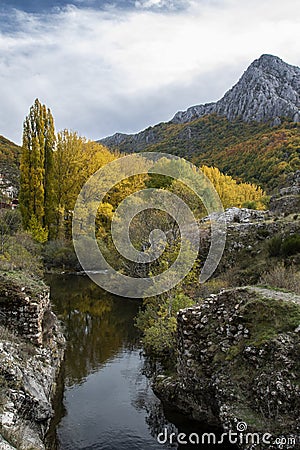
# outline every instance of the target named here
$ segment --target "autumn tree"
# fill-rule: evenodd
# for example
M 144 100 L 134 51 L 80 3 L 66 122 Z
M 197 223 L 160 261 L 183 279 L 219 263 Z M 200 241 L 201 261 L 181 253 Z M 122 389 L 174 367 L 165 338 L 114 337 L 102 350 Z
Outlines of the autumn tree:
M 55 145 L 55 134 L 53 117 L 50 110 L 37 99 L 36 99 L 24 121 L 23 134 L 23 139 L 20 170 L 20 193 L 19 198 L 23 224 L 24 228 L 30 230 L 30 225 L 33 221 L 39 228 L 49 231 L 52 220 L 53 202 L 53 153 Z
M 214 186 L 220 197 L 224 208 L 234 207 L 246 207 L 250 206 L 254 209 L 265 209 L 266 194 L 260 187 L 252 183 L 238 183 L 233 177 L 223 174 L 217 167 L 212 167 L 202 166 L 201 169 L 203 173 L 207 176 Z
M 81 189 L 90 176 L 103 166 L 116 158 L 109 150 L 99 143 L 85 140 L 87 139 L 80 136 L 75 132 L 65 129 L 57 134 L 57 145 L 54 154 L 54 200 L 55 222 L 55 237 L 60 238 L 71 237 L 71 224 L 72 212 Z

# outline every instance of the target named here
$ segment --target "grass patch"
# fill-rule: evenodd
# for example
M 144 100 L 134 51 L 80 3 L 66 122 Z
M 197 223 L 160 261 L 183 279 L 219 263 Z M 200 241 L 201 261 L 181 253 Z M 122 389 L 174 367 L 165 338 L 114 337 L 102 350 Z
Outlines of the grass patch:
M 20 291 L 23 287 L 25 292 L 29 295 L 36 296 L 43 293 L 42 292 L 47 289 L 47 287 L 44 282 L 40 279 L 32 277 L 20 271 L 0 271 L 0 296 L 3 291 L 7 291 L 9 292 L 13 291 L 15 292 Z
M 247 341 L 247 345 L 261 346 L 281 333 L 294 331 L 296 327 L 300 325 L 300 306 L 292 302 L 288 302 L 283 300 L 278 300 L 267 298 L 259 298 L 248 301 L 241 309 L 241 313 L 244 317 L 245 323 L 250 332 L 250 337 Z

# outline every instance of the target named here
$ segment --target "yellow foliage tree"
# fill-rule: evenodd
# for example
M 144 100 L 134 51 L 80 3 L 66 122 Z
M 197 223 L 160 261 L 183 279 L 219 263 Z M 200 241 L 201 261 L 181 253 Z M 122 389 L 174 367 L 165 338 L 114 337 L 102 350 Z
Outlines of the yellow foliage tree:
M 214 167 L 202 166 L 201 168 L 202 172 L 206 175 L 213 184 L 221 199 L 224 208 L 234 207 L 251 207 L 254 209 L 265 209 L 265 203 L 266 193 L 258 186 L 251 183 L 239 183 L 230 176 L 223 174 L 218 168 Z
M 70 232 L 72 213 L 78 195 L 81 189 L 90 176 L 104 165 L 117 157 L 104 146 L 95 142 L 87 141 L 84 137 L 80 137 L 77 133 L 67 130 L 63 130 L 57 134 L 57 145 L 54 154 L 54 183 L 55 201 L 56 223 L 56 237 L 62 238 L 65 237 L 70 237 Z

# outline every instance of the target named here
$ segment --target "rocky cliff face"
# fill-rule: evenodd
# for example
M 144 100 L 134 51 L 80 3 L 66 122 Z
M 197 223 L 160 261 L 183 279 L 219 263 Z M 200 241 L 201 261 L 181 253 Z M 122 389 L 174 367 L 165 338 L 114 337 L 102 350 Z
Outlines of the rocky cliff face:
M 217 295 L 212 295 L 199 305 L 182 311 L 178 314 L 178 351 L 177 374 L 172 377 L 159 376 L 156 380 L 154 387 L 157 394 L 168 404 L 179 409 L 195 419 L 214 425 L 222 426 L 225 431 L 244 431 L 238 446 L 244 450 L 259 449 L 300 448 L 299 436 L 300 432 L 298 417 L 300 413 L 299 390 L 300 314 L 300 297 L 294 294 L 283 293 L 260 288 L 247 287 L 224 291 Z M 260 444 L 246 439 L 246 433 L 258 433 Z M 268 443 L 262 443 L 262 435 L 269 433 Z M 286 445 L 282 447 L 283 438 Z
M 65 340 L 63 336 L 56 316 L 52 313 L 49 301 L 49 291 L 43 283 L 34 282 L 18 276 L 18 274 L 7 274 L 7 276 L 2 275 L 0 279 L 0 316 L 2 324 L 0 326 L 0 449 L 35 450 L 45 450 L 44 440 L 53 412 L 51 401 L 55 390 L 56 380 L 64 352 Z
M 162 124 L 160 124 L 154 127 L 150 127 L 145 130 L 138 133 L 130 135 L 121 133 L 117 133 L 112 136 L 102 139 L 99 142 L 106 146 L 110 148 L 116 148 L 124 144 L 128 147 L 128 150 L 132 152 L 137 151 L 141 151 L 149 144 L 157 143 L 160 139 L 160 128 Z
M 300 122 L 300 68 L 287 64 L 278 57 L 270 55 L 263 55 L 250 65 L 236 85 L 231 89 L 217 102 L 193 106 L 184 111 L 177 112 L 169 124 L 183 124 L 213 113 L 225 117 L 231 121 L 240 117 L 244 122 L 270 122 L 274 125 L 279 125 L 283 116 L 289 118 L 296 122 Z M 139 133 L 130 135 L 119 133 L 101 140 L 103 144 L 109 147 L 117 147 L 126 144 L 127 152 L 131 147 L 131 151 L 140 151 L 150 144 L 154 144 L 160 141 L 163 128 L 166 124 L 161 124 L 149 128 Z
M 299 170 L 294 173 L 290 174 L 287 179 L 284 187 L 279 190 L 278 194 L 272 196 L 270 200 L 270 210 L 276 213 L 291 214 L 293 213 L 296 214 L 300 213 L 300 172 Z
M 215 113 L 219 115 L 225 116 L 230 120 L 240 117 L 246 122 L 254 121 L 261 122 L 266 122 L 272 119 L 274 124 L 280 124 L 280 117 L 287 117 L 296 122 L 300 122 L 300 68 L 292 66 L 286 63 L 279 58 L 271 55 L 262 55 L 259 59 L 255 60 L 249 67 L 235 86 L 224 95 L 218 102 L 205 105 L 194 106 L 183 112 L 178 112 L 174 117 L 171 122 L 176 123 L 185 123 L 211 113 Z

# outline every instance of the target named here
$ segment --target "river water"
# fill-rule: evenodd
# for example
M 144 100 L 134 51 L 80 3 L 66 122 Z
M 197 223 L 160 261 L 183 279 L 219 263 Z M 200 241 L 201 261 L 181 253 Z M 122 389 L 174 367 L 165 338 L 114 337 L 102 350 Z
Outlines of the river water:
M 68 344 L 54 404 L 55 415 L 48 438 L 48 448 L 52 450 L 161 450 L 175 448 L 188 450 L 202 448 L 235 449 L 232 445 L 206 445 L 195 444 L 195 435 L 190 444 L 178 444 L 176 438 L 170 433 L 197 433 L 201 437 L 203 433 L 211 430 L 206 430 L 182 416 L 163 409 L 161 403 L 152 391 L 149 380 L 144 373 L 148 363 L 143 359 L 139 333 L 134 324 L 134 318 L 140 307 L 140 301 L 113 296 L 103 291 L 85 276 L 52 276 L 47 280 L 51 288 L 51 296 L 54 310 L 63 323 Z

